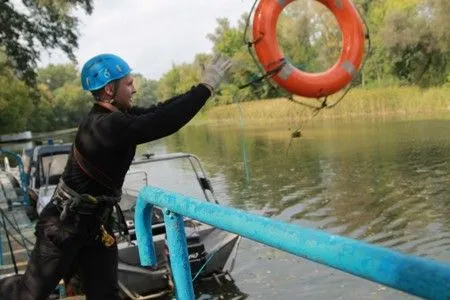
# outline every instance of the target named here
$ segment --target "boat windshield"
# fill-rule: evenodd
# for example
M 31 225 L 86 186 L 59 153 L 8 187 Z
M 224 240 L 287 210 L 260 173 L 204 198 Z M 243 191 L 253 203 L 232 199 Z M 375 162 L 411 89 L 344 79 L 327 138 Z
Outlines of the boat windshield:
M 58 183 L 61 176 L 63 172 L 69 156 L 68 152 L 61 154 L 55 154 L 41 157 L 40 170 L 40 185 L 55 185 Z

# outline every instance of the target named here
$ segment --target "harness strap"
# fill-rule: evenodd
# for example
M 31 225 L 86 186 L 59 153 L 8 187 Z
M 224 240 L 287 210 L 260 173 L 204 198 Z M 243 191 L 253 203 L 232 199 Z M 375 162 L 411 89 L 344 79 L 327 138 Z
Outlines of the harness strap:
M 76 162 L 83 172 L 91 178 L 105 187 L 113 191 L 117 191 L 121 189 L 118 186 L 120 185 L 116 182 L 97 167 L 84 158 L 78 150 L 74 142 L 73 149 L 73 154 Z
M 79 197 L 83 198 L 89 202 L 94 203 L 103 203 L 111 205 L 111 206 L 119 202 L 121 198 L 121 195 L 113 196 L 103 196 L 105 195 L 95 197 L 88 194 L 80 194 L 75 191 L 68 186 L 61 178 L 57 189 L 58 192 L 63 194 L 64 196 L 68 198 Z
M 66 185 L 61 178 L 55 193 L 57 199 L 59 193 L 67 197 L 58 203 L 63 209 L 60 216 L 61 221 L 67 217 L 68 209 L 73 210 L 79 213 L 98 214 L 102 224 L 100 228 L 103 244 L 108 247 L 114 244 L 115 238 L 106 231 L 103 224 L 111 214 L 114 205 L 119 218 L 119 225 L 125 235 L 129 234 L 123 213 L 118 203 L 121 198 L 121 190 L 120 185 L 107 175 L 100 169 L 88 161 L 78 150 L 74 142 L 73 147 L 73 156 L 77 164 L 84 173 L 103 186 L 113 191 L 117 196 L 102 196 L 94 197 L 90 195 L 80 195 Z M 110 103 L 106 102 L 98 101 L 94 103 L 112 112 L 120 111 L 119 109 Z M 99 213 L 99 208 L 104 211 Z
M 120 195 L 120 184 L 116 182 L 110 177 L 106 174 L 100 169 L 86 159 L 78 150 L 74 142 L 73 147 L 73 153 L 75 160 L 82 171 L 91 178 L 105 187 L 111 190 L 116 192 L 116 193 Z M 112 112 L 119 111 L 117 107 L 107 102 L 97 101 L 95 104 L 104 108 Z M 119 191 L 118 193 L 116 191 Z
M 111 235 L 105 228 L 105 224 L 110 217 L 113 210 L 113 206 L 119 206 L 116 204 L 120 201 L 120 197 L 94 197 L 90 195 L 77 193 L 66 185 L 62 179 L 61 179 L 57 187 L 53 196 L 53 203 L 62 209 L 59 217 L 61 221 L 64 221 L 70 214 L 75 213 L 79 215 L 97 216 L 96 217 L 100 225 L 98 231 L 98 235 L 95 236 L 95 239 L 101 238 L 102 243 L 107 247 L 111 247 L 115 242 L 114 235 Z
M 127 226 L 124 214 L 123 213 L 122 209 L 119 204 L 115 204 L 114 206 L 115 206 L 118 219 L 119 230 L 121 230 L 124 235 L 128 236 L 129 234 L 128 226 Z
M 95 104 L 113 112 L 119 111 L 119 109 L 115 106 L 108 102 L 101 101 L 97 101 L 96 103 L 95 101 Z
M 114 206 L 120 201 L 120 197 L 102 196 L 96 197 L 86 194 L 79 194 L 66 185 L 61 178 L 55 190 L 54 197 L 54 203 L 62 208 L 61 217 L 60 215 L 61 221 L 65 219 L 70 211 L 85 215 L 89 215 L 98 214 L 101 218 L 109 216 L 113 206 Z

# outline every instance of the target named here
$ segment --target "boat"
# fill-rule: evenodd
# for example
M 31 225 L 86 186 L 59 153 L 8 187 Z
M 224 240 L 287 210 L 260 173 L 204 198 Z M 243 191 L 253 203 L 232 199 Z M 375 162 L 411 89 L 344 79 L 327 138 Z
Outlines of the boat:
M 8 171 L 3 171 L 3 169 L 0 173 L 0 203 L 6 203 L 7 205 L 6 209 L 11 210 L 15 202 L 21 202 L 21 196 L 20 198 L 21 192 L 20 183 L 14 174 Z
M 39 145 L 30 149 L 25 149 L 23 159 L 25 172 L 27 173 L 28 185 L 33 200 L 31 204 L 35 207 L 37 214 L 40 214 L 42 210 L 50 200 L 53 194 L 63 172 L 71 151 L 72 146 L 70 143 L 56 144 L 51 143 L 44 145 Z
M 14 174 L 5 170 L 0 170 L 0 226 L 1 230 L 0 239 L 0 277 L 6 276 L 23 272 L 31 250 L 34 243 L 34 227 L 27 214 L 27 207 L 24 206 L 24 201 L 23 190 L 20 183 Z
M 114 209 L 119 221 L 117 225 L 116 237 L 119 251 L 118 282 L 121 293 L 131 299 L 148 299 L 171 292 L 173 286 L 171 276 L 165 236 L 165 226 L 161 209 L 153 208 L 152 223 L 152 229 L 157 259 L 157 268 L 144 267 L 140 265 L 138 250 L 134 228 L 134 207 L 138 192 L 143 185 L 148 185 L 149 174 L 145 170 L 133 168 L 133 166 L 171 160 L 188 160 L 193 169 L 197 181 L 203 193 L 205 200 L 218 203 L 208 177 L 199 159 L 192 154 L 184 153 L 174 153 L 163 155 L 144 155 L 141 159 L 133 161 L 125 182 L 129 176 L 141 176 L 142 180 L 135 180 L 131 182 L 141 182 L 141 186 L 129 184 L 124 185 L 120 209 Z M 218 281 L 230 279 L 229 270 L 226 270 L 227 261 L 236 250 L 240 237 L 194 220 L 184 219 L 192 277 L 198 281 L 211 280 Z M 30 198 L 30 205 L 35 213 L 34 217 L 25 209 L 20 210 L 28 217 L 28 223 L 34 222 L 37 216 L 49 201 L 63 172 L 72 147 L 71 144 L 51 144 L 37 146 L 24 152 L 25 170 L 28 176 L 28 183 Z M 11 274 L 13 264 L 16 272 L 24 270 L 30 245 L 35 239 L 28 231 L 25 236 L 27 242 L 22 242 L 23 249 L 19 249 L 9 246 L 11 254 L 6 267 L 0 268 L 0 274 Z M 24 233 L 19 230 L 11 230 L 11 235 L 20 241 L 20 235 Z M 24 228 L 20 223 L 11 221 L 13 229 Z M 27 223 L 21 217 L 21 222 Z M 11 220 L 11 215 L 6 217 Z
M 0 143 L 14 143 L 19 142 L 30 141 L 32 138 L 32 132 L 30 131 L 25 131 L 21 132 L 8 134 L 0 135 Z

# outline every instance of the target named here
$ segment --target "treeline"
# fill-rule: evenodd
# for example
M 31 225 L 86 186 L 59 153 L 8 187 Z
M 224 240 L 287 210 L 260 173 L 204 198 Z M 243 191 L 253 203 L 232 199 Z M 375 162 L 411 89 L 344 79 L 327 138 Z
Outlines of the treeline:
M 450 85 L 450 23 L 446 14 L 450 9 L 450 0 L 353 0 L 363 16 L 370 30 L 371 52 L 363 70 L 356 80 L 356 84 L 367 88 L 395 86 L 411 86 L 423 88 Z M 2 88 L 0 92 L 0 129 L 1 133 L 19 131 L 25 129 L 39 132 L 74 127 L 92 104 L 91 96 L 80 89 L 79 71 L 74 64 L 53 65 L 37 70 L 36 87 L 31 87 L 17 77 L 4 52 L 0 52 L 0 81 Z M 336 20 L 330 12 L 317 1 L 295 1 L 284 10 L 277 27 L 280 44 L 288 60 L 297 67 L 305 71 L 316 72 L 325 70 L 333 64 L 339 55 L 341 44 L 341 34 Z M 246 101 L 279 97 L 283 93 L 263 82 L 253 84 L 245 88 L 239 88 L 262 75 L 249 52 L 247 44 L 252 41 L 251 34 L 251 24 L 248 20 L 248 14 L 244 14 L 238 23 L 233 25 L 226 19 L 218 19 L 217 27 L 206 37 L 213 43 L 213 52 L 220 52 L 232 58 L 234 65 L 229 76 L 209 106 L 227 104 L 236 101 Z M 136 78 L 138 93 L 134 99 L 135 104 L 145 106 L 168 98 L 185 91 L 200 80 L 202 66 L 211 56 L 203 53 L 195 56 L 193 62 L 175 65 L 157 81 L 149 80 L 138 74 Z

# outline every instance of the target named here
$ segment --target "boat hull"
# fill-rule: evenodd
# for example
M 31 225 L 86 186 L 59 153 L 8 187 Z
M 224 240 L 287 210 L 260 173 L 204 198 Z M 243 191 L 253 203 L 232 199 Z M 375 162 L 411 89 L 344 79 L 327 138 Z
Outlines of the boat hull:
M 138 248 L 134 243 L 123 243 L 119 244 L 119 260 L 118 275 L 119 281 L 127 290 L 131 291 L 135 294 L 144 295 L 161 292 L 162 290 L 170 288 L 170 265 L 165 238 L 165 231 L 163 224 L 159 224 L 159 228 L 153 229 L 153 233 L 160 233 L 153 236 L 157 261 L 157 265 L 155 269 L 148 267 L 142 267 L 140 264 Z M 190 220 L 185 223 L 185 229 L 187 238 L 188 252 L 192 277 L 206 278 L 223 273 L 225 265 L 236 244 L 239 237 L 235 234 L 222 231 L 209 225 L 191 221 Z M 131 235 L 133 235 L 133 229 L 130 229 Z

